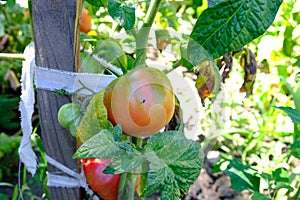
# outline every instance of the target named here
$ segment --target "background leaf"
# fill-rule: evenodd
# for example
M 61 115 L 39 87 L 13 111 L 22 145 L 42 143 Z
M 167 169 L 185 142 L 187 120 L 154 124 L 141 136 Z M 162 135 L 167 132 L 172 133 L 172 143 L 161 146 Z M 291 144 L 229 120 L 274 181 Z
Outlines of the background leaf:
M 277 108 L 284 111 L 287 115 L 288 113 L 288 115 L 294 123 L 300 123 L 300 111 L 292 108 L 290 107 L 275 107 Z
M 258 174 L 257 170 L 254 169 L 247 165 L 242 164 L 240 160 L 233 158 L 235 159 L 223 161 L 213 170 L 218 171 L 223 171 L 230 177 L 231 183 L 231 188 L 240 192 L 244 190 L 248 190 L 254 192 L 259 192 L 260 180 L 260 178 L 256 175 Z
M 202 12 L 198 19 L 190 36 L 194 40 L 200 44 L 213 58 L 218 58 L 226 53 L 242 47 L 254 39 L 263 34 L 272 23 L 279 7 L 283 1 L 279 0 L 229 0 L 227 1 L 223 1 L 215 6 L 209 8 Z M 193 56 L 203 56 L 200 54 L 195 54 L 194 52 Z
M 293 144 L 290 145 L 291 153 L 292 155 L 299 159 L 300 159 L 300 139 L 296 140 Z

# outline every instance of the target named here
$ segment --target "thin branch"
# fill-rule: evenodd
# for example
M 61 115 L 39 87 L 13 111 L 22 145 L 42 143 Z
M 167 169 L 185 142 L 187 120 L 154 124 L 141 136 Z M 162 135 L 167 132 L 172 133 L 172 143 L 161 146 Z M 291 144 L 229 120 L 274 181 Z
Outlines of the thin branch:
M 21 60 L 25 60 L 25 58 L 24 54 L 10 53 L 0 53 L 0 59 L 12 59 Z

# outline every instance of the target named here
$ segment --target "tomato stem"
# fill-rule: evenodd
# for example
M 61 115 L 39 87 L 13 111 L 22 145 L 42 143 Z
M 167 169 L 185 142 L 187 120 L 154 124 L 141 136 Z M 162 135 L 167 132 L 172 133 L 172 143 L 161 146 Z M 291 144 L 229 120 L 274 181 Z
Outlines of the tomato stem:
M 144 23 L 139 31 L 135 34 L 134 34 L 136 41 L 136 60 L 134 66 L 135 67 L 145 66 L 146 56 L 146 49 L 148 41 L 149 34 L 150 30 L 155 18 L 157 12 L 159 8 L 160 4 L 162 0 L 151 0 L 145 19 Z

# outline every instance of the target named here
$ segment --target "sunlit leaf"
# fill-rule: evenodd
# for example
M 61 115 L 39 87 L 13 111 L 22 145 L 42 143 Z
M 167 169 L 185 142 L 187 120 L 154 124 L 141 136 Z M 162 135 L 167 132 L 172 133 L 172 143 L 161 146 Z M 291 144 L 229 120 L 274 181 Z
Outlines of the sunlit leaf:
M 281 4 L 282 0 L 228 0 L 217 4 L 214 6 L 209 8 L 202 12 L 197 21 L 191 34 L 191 38 L 199 43 L 208 53 L 213 58 L 217 58 L 227 53 L 242 47 L 254 39 L 263 34 L 272 23 Z M 203 61 L 200 54 L 198 54 L 199 58 L 198 57 L 199 62 Z M 194 52 L 192 56 L 198 56 Z
M 103 129 L 107 129 L 112 130 L 113 126 L 112 125 L 107 119 L 107 111 L 105 105 L 103 104 L 103 100 L 104 90 L 95 95 L 90 101 L 83 116 L 79 126 L 77 129 L 76 136 L 79 140 L 79 141 L 83 143 L 96 134 L 97 134 Z

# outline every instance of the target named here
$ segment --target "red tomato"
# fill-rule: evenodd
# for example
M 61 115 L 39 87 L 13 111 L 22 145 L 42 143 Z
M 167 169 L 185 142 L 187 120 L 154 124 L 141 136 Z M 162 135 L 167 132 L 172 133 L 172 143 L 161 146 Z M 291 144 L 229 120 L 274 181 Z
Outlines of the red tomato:
M 118 189 L 120 178 L 120 174 L 104 174 L 103 172 L 105 168 L 109 165 L 110 161 L 110 159 L 101 159 L 89 158 L 87 159 L 82 159 L 83 164 L 83 168 L 86 178 L 86 180 L 89 185 L 93 191 L 97 192 L 100 197 L 105 200 L 117 200 L 118 198 Z M 138 179 L 135 187 L 135 191 L 136 190 L 140 182 L 140 176 L 139 174 Z
M 90 31 L 92 23 L 92 17 L 88 14 L 88 10 L 84 8 L 83 7 L 82 11 L 79 21 L 80 27 L 80 31 L 86 33 L 88 33 Z
M 117 200 L 118 196 L 118 186 L 120 178 L 119 174 L 114 175 L 112 174 L 104 174 L 103 171 L 109 164 L 111 160 L 99 159 L 83 159 L 83 168 L 86 178 L 88 184 L 89 184 L 93 191 L 97 192 L 99 196 L 105 200 Z
M 147 136 L 155 133 L 168 124 L 173 115 L 175 107 L 175 99 L 172 86 L 169 80 L 165 74 L 159 70 L 154 68 L 146 68 L 137 68 L 129 72 L 123 76 L 115 80 L 108 86 L 104 95 L 104 104 L 108 111 L 108 120 L 112 122 L 114 125 L 121 124 L 124 133 L 131 136 Z

